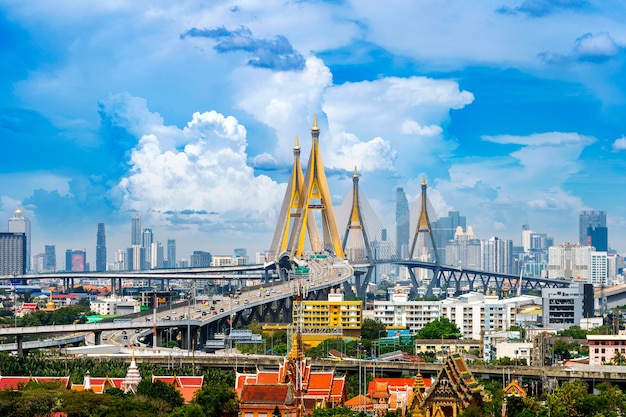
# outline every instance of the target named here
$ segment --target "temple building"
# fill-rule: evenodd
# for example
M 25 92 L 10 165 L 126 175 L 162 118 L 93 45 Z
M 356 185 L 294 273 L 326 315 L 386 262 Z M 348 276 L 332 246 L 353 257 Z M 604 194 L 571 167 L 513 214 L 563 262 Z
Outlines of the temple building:
M 460 354 L 455 353 L 447 357 L 438 375 L 430 387 L 426 389 L 421 378 L 417 379 L 414 388 L 414 394 L 408 409 L 412 417 L 456 417 L 462 412 L 471 406 L 480 407 L 484 401 L 483 388 L 476 382 Z

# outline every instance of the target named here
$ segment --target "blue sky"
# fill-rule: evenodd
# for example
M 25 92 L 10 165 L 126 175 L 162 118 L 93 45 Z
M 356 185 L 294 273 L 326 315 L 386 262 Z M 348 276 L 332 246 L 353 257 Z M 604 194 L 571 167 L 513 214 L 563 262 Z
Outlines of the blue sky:
M 32 0 L 28 2 L 0 1 L 0 137 L 3 157 L 0 166 L 0 217 L 9 218 L 18 206 L 32 219 L 33 253 L 43 252 L 45 244 L 56 244 L 58 256 L 68 248 L 85 248 L 93 263 L 98 221 L 106 223 L 109 254 L 130 244 L 130 219 L 135 212 L 141 213 L 143 226 L 152 228 L 158 241 L 177 238 L 179 259 L 196 250 L 207 250 L 215 254 L 230 254 L 235 247 L 246 247 L 250 253 L 268 249 L 291 165 L 296 135 L 308 160 L 313 114 L 319 118 L 322 153 L 335 206 L 339 206 L 351 187 L 354 166 L 361 173 L 360 186 L 393 237 L 395 188 L 403 186 L 411 202 L 419 195 L 422 176 L 427 176 L 430 199 L 439 217 L 458 209 L 480 239 L 495 236 L 520 244 L 521 224 L 554 237 L 557 243 L 578 241 L 578 212 L 587 209 L 607 211 L 610 247 L 626 253 L 625 185 L 626 115 L 626 4 L 619 2 L 574 0 L 396 1 L 228 1 L 96 2 Z

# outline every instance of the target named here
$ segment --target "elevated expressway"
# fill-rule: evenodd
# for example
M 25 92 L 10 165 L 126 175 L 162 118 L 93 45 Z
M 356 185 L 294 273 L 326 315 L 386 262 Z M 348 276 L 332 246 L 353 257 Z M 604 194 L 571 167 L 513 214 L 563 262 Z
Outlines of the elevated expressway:
M 68 334 L 83 335 L 94 333 L 95 344 L 102 344 L 104 332 L 136 330 L 142 331 L 153 330 L 150 335 L 157 334 L 157 346 L 162 346 L 167 331 L 174 331 L 180 335 L 183 349 L 192 350 L 201 345 L 215 333 L 224 331 L 228 327 L 248 324 L 252 319 L 291 322 L 291 302 L 296 285 L 303 287 L 308 291 L 308 298 L 318 299 L 327 296 L 330 289 L 346 283 L 353 275 L 353 268 L 345 261 L 330 256 L 324 259 L 317 259 L 309 263 L 310 273 L 302 276 L 292 275 L 288 281 L 274 281 L 263 288 L 249 288 L 236 297 L 222 297 L 208 306 L 184 302 L 172 307 L 168 306 L 162 307 L 156 312 L 146 312 L 110 322 L 32 327 L 0 328 L 0 337 L 16 337 L 17 343 L 0 346 L 0 350 L 13 350 L 20 356 L 25 349 L 40 348 L 65 344 L 65 338 L 51 338 L 48 336 Z M 40 342 L 23 342 L 24 336 L 36 336 L 48 339 Z M 188 274 L 185 279 L 196 279 Z

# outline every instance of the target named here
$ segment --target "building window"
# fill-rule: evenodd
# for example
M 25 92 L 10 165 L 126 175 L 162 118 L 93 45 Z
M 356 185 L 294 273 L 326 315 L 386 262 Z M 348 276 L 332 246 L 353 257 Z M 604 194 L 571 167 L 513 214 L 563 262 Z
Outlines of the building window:
M 251 412 L 245 412 L 244 415 L 244 417 L 253 417 L 253 413 Z

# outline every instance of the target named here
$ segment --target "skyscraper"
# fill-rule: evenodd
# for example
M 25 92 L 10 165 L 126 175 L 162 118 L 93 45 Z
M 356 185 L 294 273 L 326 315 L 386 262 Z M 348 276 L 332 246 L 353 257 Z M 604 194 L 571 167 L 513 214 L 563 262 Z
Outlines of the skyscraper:
M 448 211 L 448 217 L 441 217 L 432 224 L 433 233 L 435 238 L 435 242 L 439 255 L 439 259 L 441 263 L 452 265 L 446 258 L 446 247 L 449 242 L 454 240 L 457 229 L 460 226 L 464 231 L 466 228 L 466 216 L 461 216 L 459 211 Z
M 584 246 L 591 246 L 591 239 L 588 233 L 589 228 L 606 227 L 606 213 L 603 211 L 582 211 L 579 216 L 579 243 Z
M 102 272 L 106 271 L 106 263 L 107 253 L 106 246 L 105 227 L 105 223 L 98 223 L 97 233 L 96 252 L 96 272 Z
M 141 219 L 139 214 L 135 214 L 132 218 L 131 223 L 131 245 L 142 245 L 142 238 Z
M 170 268 L 176 268 L 176 240 L 174 239 L 168 239 L 167 244 L 167 267 Z
M 22 275 L 26 273 L 26 235 L 23 233 L 0 233 L 0 275 Z
M 9 219 L 8 224 L 8 233 L 23 233 L 27 239 L 25 239 L 26 245 L 26 272 L 31 270 L 30 266 L 31 248 L 31 224 L 30 219 L 24 217 L 23 211 L 20 209 L 16 209 L 13 217 Z
M 44 267 L 47 272 L 52 272 L 56 271 L 56 256 L 55 245 L 45 245 L 45 263 Z
M 398 187 L 396 191 L 396 253 L 399 259 L 404 259 L 408 257 L 408 252 L 410 228 L 410 215 L 408 201 L 402 187 Z
M 142 269 L 147 269 L 151 267 L 152 261 L 152 253 L 151 249 L 153 241 L 153 231 L 149 228 L 144 228 L 142 235 L 142 240 L 141 247 L 142 245 L 144 255 Z

